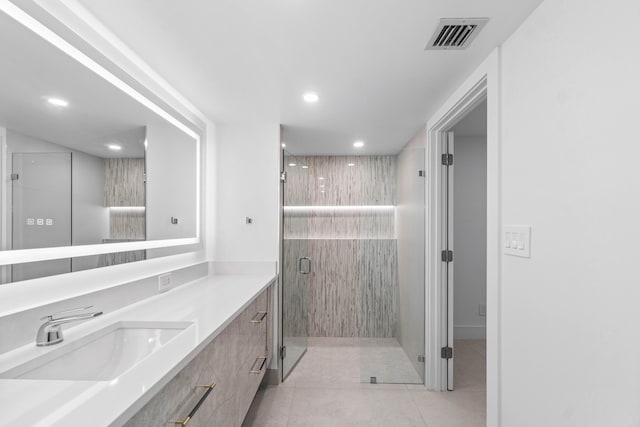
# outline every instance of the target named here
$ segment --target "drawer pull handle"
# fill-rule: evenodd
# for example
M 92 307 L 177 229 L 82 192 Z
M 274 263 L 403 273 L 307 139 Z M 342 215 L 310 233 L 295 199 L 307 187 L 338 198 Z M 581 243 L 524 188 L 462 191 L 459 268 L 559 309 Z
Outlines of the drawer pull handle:
M 258 311 L 254 317 L 252 318 L 251 323 L 260 323 L 264 320 L 268 313 L 267 311 Z
M 196 386 L 196 388 L 207 388 L 206 392 L 202 396 L 184 420 L 172 420 L 168 422 L 174 424 L 174 425 L 183 427 L 187 426 L 187 425 L 214 388 L 215 388 L 216 384 L 210 384 L 204 385 Z
M 261 374 L 266 364 L 266 362 L 268 358 L 267 356 L 262 356 L 257 358 L 252 366 L 252 368 L 249 372 L 253 374 Z M 258 369 L 255 369 L 259 362 L 261 362 Z

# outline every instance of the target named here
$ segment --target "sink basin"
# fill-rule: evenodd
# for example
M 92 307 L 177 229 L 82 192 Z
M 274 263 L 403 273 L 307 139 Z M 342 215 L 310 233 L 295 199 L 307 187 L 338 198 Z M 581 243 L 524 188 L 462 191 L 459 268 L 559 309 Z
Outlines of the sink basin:
M 114 379 L 165 345 L 191 325 L 191 322 L 132 322 L 125 321 L 115 323 L 72 342 L 64 343 L 54 350 L 0 374 L 0 378 L 9 379 L 69 380 L 105 381 Z

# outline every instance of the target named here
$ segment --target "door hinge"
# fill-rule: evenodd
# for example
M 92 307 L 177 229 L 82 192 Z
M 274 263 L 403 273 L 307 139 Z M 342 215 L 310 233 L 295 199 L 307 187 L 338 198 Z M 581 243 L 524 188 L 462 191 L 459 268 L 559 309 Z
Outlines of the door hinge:
M 453 165 L 453 154 L 442 154 L 442 165 L 447 166 L 449 166 Z
M 423 170 L 419 170 L 418 172 L 418 176 L 421 177 L 425 177 L 426 175 L 425 176 L 425 171 Z
M 19 180 L 19 174 L 17 173 L 12 173 L 10 176 L 10 180 L 13 181 Z
M 441 258 L 442 262 L 446 262 L 448 263 L 453 261 L 453 251 L 447 250 L 443 250 L 441 253 Z
M 280 349 L 280 353 L 279 351 L 280 357 L 281 359 L 285 359 L 286 357 L 286 346 L 282 346 Z
M 442 347 L 441 350 L 441 358 L 444 359 L 452 359 L 453 357 L 453 349 L 450 347 Z
M 287 173 L 286 171 L 282 171 L 280 174 L 280 180 L 282 183 L 286 183 L 287 181 Z
M 418 362 L 423 363 L 425 363 L 425 356 L 423 355 L 418 355 Z

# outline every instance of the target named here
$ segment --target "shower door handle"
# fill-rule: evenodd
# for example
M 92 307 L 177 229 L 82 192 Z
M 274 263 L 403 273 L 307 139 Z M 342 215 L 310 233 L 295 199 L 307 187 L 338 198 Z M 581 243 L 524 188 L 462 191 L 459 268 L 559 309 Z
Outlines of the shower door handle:
M 310 274 L 311 270 L 311 259 L 308 257 L 300 257 L 298 261 L 298 270 L 300 274 Z M 307 261 L 306 264 L 307 269 L 303 269 L 303 261 Z

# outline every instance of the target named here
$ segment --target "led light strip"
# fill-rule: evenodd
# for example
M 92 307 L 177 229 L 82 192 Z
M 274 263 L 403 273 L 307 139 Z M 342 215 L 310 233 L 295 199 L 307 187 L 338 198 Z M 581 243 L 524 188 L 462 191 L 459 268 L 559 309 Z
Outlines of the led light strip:
M 392 205 L 369 205 L 349 206 L 342 205 L 338 206 L 283 206 L 284 211 L 329 211 L 370 210 L 392 210 L 396 207 Z
M 114 207 L 109 207 L 110 210 L 114 212 L 127 213 L 145 212 L 146 207 L 142 206 L 112 206 Z

